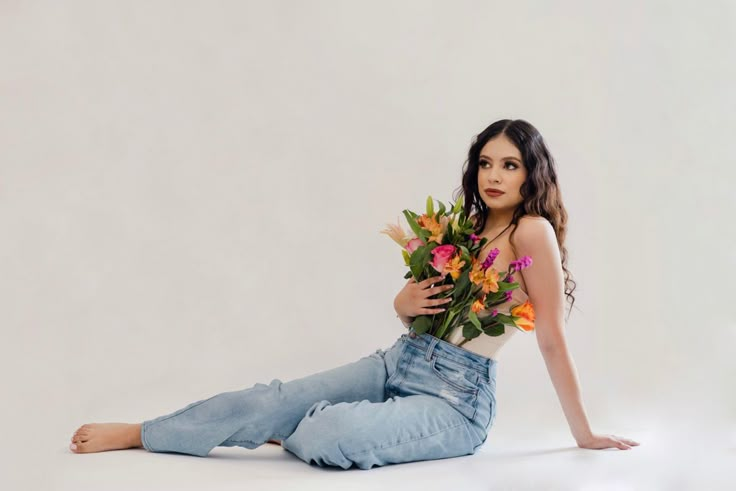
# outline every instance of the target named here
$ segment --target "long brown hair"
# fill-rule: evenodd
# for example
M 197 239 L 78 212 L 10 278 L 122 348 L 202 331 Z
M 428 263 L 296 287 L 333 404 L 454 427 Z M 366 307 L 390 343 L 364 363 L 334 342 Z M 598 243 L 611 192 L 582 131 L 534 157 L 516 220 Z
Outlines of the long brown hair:
M 480 152 L 488 141 L 500 135 L 504 135 L 515 144 L 522 156 L 522 161 L 528 172 L 527 177 L 519 190 L 524 201 L 515 209 L 511 223 L 513 228 L 509 239 L 516 258 L 518 255 L 512 241 L 520 218 L 526 215 L 541 216 L 548 220 L 554 228 L 560 253 L 565 279 L 565 294 L 570 302 L 570 312 L 575 301 L 574 292 L 576 285 L 567 267 L 567 250 L 564 244 L 567 231 L 567 213 L 563 204 L 554 160 L 538 130 L 525 120 L 502 119 L 493 123 L 474 138 L 470 147 L 467 160 L 464 164 L 461 189 L 456 190 L 454 200 L 458 199 L 461 194 L 464 198 L 464 211 L 467 216 L 472 216 L 475 210 L 478 219 L 474 220 L 476 233 L 480 234 L 485 227 L 488 212 L 488 208 L 481 198 L 477 184 Z

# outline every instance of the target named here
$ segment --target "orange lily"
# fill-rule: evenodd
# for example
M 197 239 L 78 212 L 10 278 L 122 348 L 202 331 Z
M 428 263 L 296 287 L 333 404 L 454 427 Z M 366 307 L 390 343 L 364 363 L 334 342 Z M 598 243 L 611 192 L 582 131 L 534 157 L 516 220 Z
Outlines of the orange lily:
M 534 328 L 535 314 L 533 306 L 527 299 L 524 303 L 516 306 L 511 309 L 511 314 L 519 319 L 515 321 L 517 327 L 524 331 L 532 331 Z

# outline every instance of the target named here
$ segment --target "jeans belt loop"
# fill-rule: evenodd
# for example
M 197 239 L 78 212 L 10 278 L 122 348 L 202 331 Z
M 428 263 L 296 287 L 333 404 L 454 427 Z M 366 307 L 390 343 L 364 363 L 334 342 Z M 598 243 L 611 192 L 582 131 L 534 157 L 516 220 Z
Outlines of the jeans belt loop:
M 432 352 L 433 352 L 434 348 L 438 342 L 440 340 L 436 337 L 430 337 L 430 342 L 425 355 L 425 359 L 426 361 L 430 361 Z

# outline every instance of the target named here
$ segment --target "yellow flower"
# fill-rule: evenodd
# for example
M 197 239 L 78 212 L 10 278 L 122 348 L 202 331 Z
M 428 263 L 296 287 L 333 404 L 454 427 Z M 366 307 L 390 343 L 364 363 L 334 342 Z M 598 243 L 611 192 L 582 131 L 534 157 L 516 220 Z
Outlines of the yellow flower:
M 533 306 L 527 299 L 524 303 L 516 306 L 511 309 L 511 315 L 521 318 L 515 322 L 519 328 L 525 331 L 532 331 L 534 328 L 535 314 Z

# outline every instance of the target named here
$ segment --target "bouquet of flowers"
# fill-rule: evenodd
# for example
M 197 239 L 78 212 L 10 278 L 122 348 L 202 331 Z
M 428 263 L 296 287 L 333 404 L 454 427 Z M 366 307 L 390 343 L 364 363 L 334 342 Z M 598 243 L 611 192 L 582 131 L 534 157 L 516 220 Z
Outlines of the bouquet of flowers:
M 409 210 L 402 211 L 414 235 L 410 235 L 398 224 L 388 224 L 388 228 L 382 231 L 403 248 L 402 253 L 406 265 L 409 269 L 404 278 L 412 276 L 418 282 L 438 274 L 447 275 L 445 281 L 453 282 L 453 288 L 439 295 L 452 295 L 453 300 L 446 304 L 446 310 L 441 314 L 416 316 L 410 327 L 418 334 L 428 333 L 446 341 L 455 328 L 461 328 L 465 342 L 484 333 L 491 336 L 501 336 L 505 331 L 505 326 L 511 326 L 526 332 L 533 330 L 535 317 L 533 306 L 528 300 L 511 308 L 509 313 L 502 313 L 494 308 L 488 315 L 478 316 L 480 312 L 508 302 L 512 297 L 512 291 L 520 286 L 514 280 L 512 273 L 528 268 L 532 263 L 531 256 L 525 256 L 511 263 L 503 275 L 491 266 L 500 251 L 495 247 L 482 263 L 478 257 L 488 239 L 478 237 L 474 232 L 474 223 L 464 215 L 462 197 L 448 210 L 440 201 L 438 212 L 434 211 L 434 200 L 429 195 L 426 204 L 426 213 L 421 216 Z

